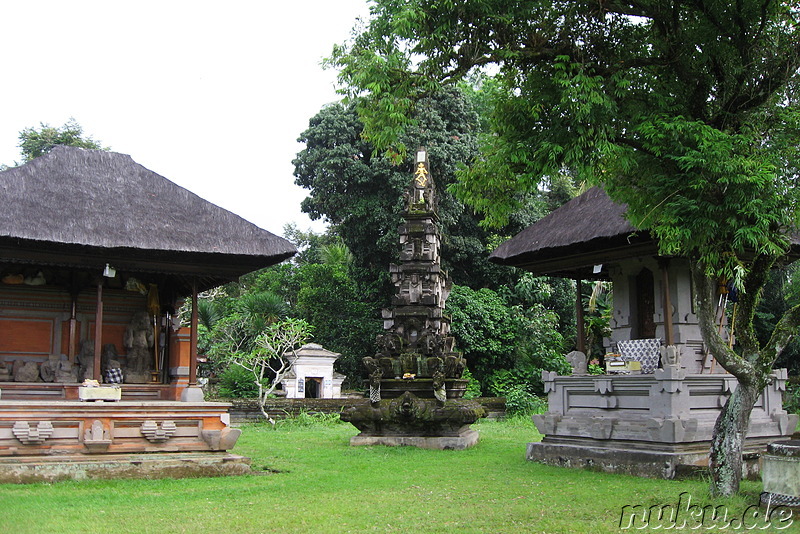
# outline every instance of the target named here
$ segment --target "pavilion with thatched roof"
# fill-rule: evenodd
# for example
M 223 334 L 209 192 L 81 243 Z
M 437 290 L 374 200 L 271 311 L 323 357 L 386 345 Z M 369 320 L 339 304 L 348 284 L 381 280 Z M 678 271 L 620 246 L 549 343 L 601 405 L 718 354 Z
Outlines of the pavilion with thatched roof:
M 227 427 L 227 405 L 203 402 L 197 386 L 197 293 L 237 279 L 240 275 L 284 261 L 297 252 L 291 243 L 207 201 L 136 163 L 129 155 L 57 145 L 46 155 L 0 173 L 0 342 L 0 460 L 60 454 L 84 457 L 143 452 L 224 451 L 232 447 L 238 434 Z M 120 403 L 79 402 L 82 380 L 122 381 Z M 181 329 L 176 312 L 185 298 L 193 299 L 191 327 Z M 142 317 L 148 328 L 133 326 Z
M 588 466 L 604 470 L 671 478 L 686 468 L 707 464 L 710 440 L 718 413 L 738 382 L 712 361 L 704 346 L 695 309 L 689 259 L 659 256 L 657 241 L 646 231 L 637 230 L 624 218 L 626 206 L 613 202 L 601 188 L 591 188 L 497 247 L 489 260 L 527 270 L 537 274 L 571 278 L 576 281 L 577 350 L 567 356 L 574 368 L 572 377 L 544 371 L 543 379 L 548 398 L 548 412 L 533 417 L 544 440 L 528 446 L 528 459 L 559 465 Z M 581 280 L 609 280 L 613 282 L 613 305 L 610 337 L 604 341 L 606 352 L 617 355 L 625 349 L 641 356 L 621 356 L 614 374 L 587 375 L 581 295 Z M 781 395 L 786 383 L 786 369 L 779 369 L 752 412 L 746 450 L 755 454 L 772 441 L 792 434 L 798 418 L 783 411 Z M 745 464 L 757 470 L 757 459 Z

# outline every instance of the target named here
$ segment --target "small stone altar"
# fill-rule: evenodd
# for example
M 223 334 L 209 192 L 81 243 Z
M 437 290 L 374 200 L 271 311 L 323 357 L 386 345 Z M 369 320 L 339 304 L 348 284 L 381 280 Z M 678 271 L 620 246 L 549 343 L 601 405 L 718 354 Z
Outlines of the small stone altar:
M 369 373 L 370 405 L 351 407 L 340 416 L 362 432 L 351 439 L 351 445 L 406 445 L 437 449 L 465 449 L 478 443 L 478 433 L 469 426 L 486 414 L 479 402 L 462 399 L 468 381 L 462 379 L 465 363 L 461 354 L 455 351 L 453 338 L 449 334 L 449 318 L 442 313 L 452 285 L 440 263 L 440 238 L 435 198 L 436 193 L 425 149 L 417 151 L 415 172 L 405 195 L 404 223 L 399 228 L 401 249 L 399 265 L 390 265 L 390 272 L 397 291 L 392 303 L 394 308 L 383 310 L 384 332 L 378 339 L 379 350 L 375 357 L 365 357 L 364 363 Z

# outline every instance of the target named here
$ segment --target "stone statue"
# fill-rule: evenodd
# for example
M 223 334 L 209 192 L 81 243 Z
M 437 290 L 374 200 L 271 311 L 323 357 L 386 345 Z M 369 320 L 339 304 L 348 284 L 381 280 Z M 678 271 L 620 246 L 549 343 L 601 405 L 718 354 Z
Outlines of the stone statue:
M 670 346 L 660 346 L 662 368 L 675 367 L 680 367 L 680 348 L 671 344 Z
M 150 379 L 150 364 L 153 360 L 154 330 L 150 317 L 146 311 L 141 311 L 134 314 L 124 334 L 123 342 L 127 352 L 127 364 L 124 370 L 125 383 L 147 383 Z
M 71 362 L 67 359 L 66 355 L 62 354 L 55 371 L 55 382 L 60 383 L 75 383 L 79 382 L 79 369 Z
M 45 382 L 66 383 L 75 383 L 79 382 L 79 375 L 80 371 L 78 367 L 74 365 L 68 360 L 66 355 L 62 354 L 60 355 L 50 355 L 47 361 L 43 362 L 40 367 L 40 373 L 42 378 Z
M 117 367 L 119 367 L 119 356 L 115 344 L 111 343 L 103 345 L 101 353 L 101 370 L 104 377 L 106 372 L 109 368 L 110 362 L 115 361 L 117 362 Z
M 14 379 L 17 382 L 41 382 L 39 368 L 36 362 L 28 361 L 17 367 L 16 367 Z
M 6 366 L 4 358 L 0 355 L 0 382 L 9 381 L 12 379 L 11 374 Z
M 54 382 L 55 380 L 56 367 L 58 366 L 59 360 L 59 356 L 57 355 L 51 354 L 46 361 L 41 364 L 40 369 L 40 373 L 41 377 L 44 382 Z
M 362 360 L 369 374 L 370 397 L 370 401 L 373 405 L 381 401 L 380 383 L 383 373 L 382 369 L 378 361 L 371 357 L 366 357 Z
M 42 363 L 40 367 L 40 375 L 45 382 L 66 383 L 77 383 L 79 376 L 79 369 L 67 360 L 66 355 L 49 355 L 48 360 Z
M 574 375 L 584 375 L 588 374 L 587 367 L 587 360 L 586 356 L 583 352 L 577 351 L 572 351 L 565 356 L 567 360 L 573 368 L 572 373 Z
M 86 339 L 80 342 L 80 349 L 77 355 L 77 362 L 79 367 L 78 380 L 80 382 L 86 379 L 93 379 L 94 359 L 94 341 Z

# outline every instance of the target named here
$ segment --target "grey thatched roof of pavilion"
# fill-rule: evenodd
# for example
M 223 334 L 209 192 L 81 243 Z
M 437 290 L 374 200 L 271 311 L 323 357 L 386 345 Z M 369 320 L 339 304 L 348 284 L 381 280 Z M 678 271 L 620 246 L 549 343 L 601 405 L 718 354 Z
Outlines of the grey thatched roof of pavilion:
M 139 265 L 151 258 L 160 260 L 164 266 L 184 264 L 201 273 L 205 263 L 230 275 L 240 274 L 280 262 L 297 252 L 291 243 L 196 195 L 137 163 L 129 155 L 57 145 L 48 153 L 21 166 L 0 172 L 0 246 L 79 253 L 86 257 L 97 256 L 138 258 Z
M 626 206 L 612 201 L 602 188 L 594 187 L 563 205 L 499 246 L 490 256 L 490 260 L 496 263 L 516 266 L 541 274 L 568 276 L 580 275 L 585 278 L 603 277 L 592 275 L 592 265 L 644 253 L 655 253 L 657 249 L 655 242 L 646 231 L 640 232 L 625 219 Z
M 594 187 L 565 204 L 503 243 L 490 256 L 490 262 L 518 267 L 540 274 L 588 279 L 606 279 L 606 271 L 594 272 L 594 266 L 637 256 L 658 254 L 657 242 L 648 231 L 635 229 L 625 217 L 627 206 L 612 201 L 602 188 Z M 792 262 L 800 257 L 800 230 L 790 233 L 791 249 L 785 258 Z

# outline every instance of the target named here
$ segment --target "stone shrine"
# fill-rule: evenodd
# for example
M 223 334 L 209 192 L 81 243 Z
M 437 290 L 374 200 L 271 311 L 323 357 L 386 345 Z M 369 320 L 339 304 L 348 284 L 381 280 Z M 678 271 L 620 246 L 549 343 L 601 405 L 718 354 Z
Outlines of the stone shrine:
M 392 301 L 393 308 L 383 310 L 384 332 L 378 338 L 378 354 L 363 359 L 369 374 L 370 405 L 351 407 L 342 414 L 342 419 L 351 423 L 362 432 L 351 439 L 351 445 L 381 444 L 386 445 L 411 445 L 423 448 L 450 449 L 465 449 L 477 443 L 479 434 L 468 426 L 484 415 L 483 407 L 475 401 L 462 399 L 467 383 L 462 377 L 465 365 L 462 355 L 454 350 L 454 339 L 449 335 L 450 323 L 443 311 L 452 284 L 440 264 L 440 240 L 434 183 L 431 176 L 426 150 L 420 149 L 416 155 L 414 176 L 405 194 L 404 222 L 399 228 L 399 240 L 402 247 L 399 265 L 390 264 L 390 272 L 397 292 Z
M 292 364 L 290 371 L 284 375 L 281 385 L 286 394 L 286 398 L 321 398 L 328 399 L 341 397 L 341 386 L 346 376 L 334 371 L 334 363 L 342 354 L 330 351 L 318 344 L 308 343 L 296 351 L 296 357 L 292 360 L 291 351 L 286 351 L 285 356 Z

